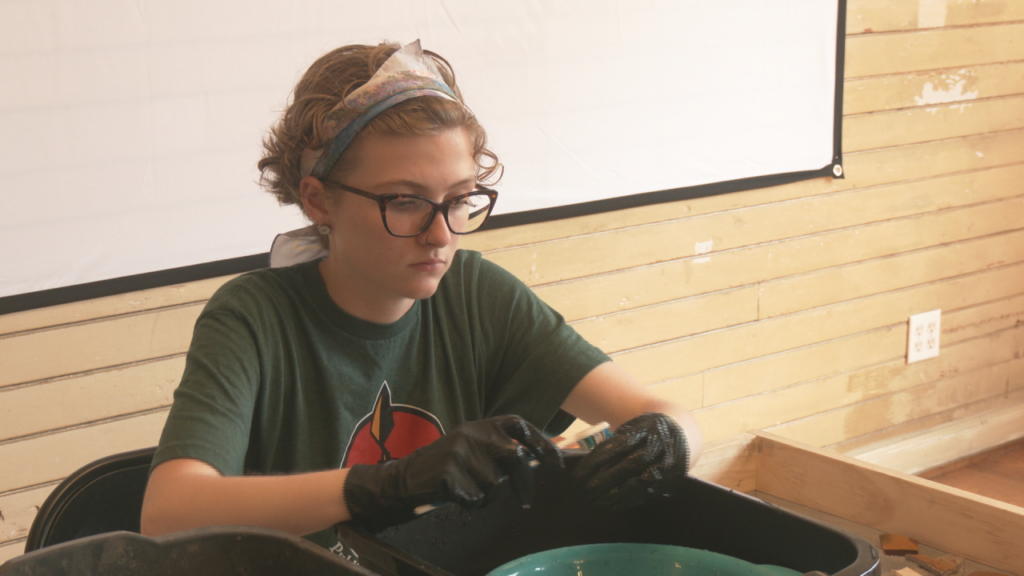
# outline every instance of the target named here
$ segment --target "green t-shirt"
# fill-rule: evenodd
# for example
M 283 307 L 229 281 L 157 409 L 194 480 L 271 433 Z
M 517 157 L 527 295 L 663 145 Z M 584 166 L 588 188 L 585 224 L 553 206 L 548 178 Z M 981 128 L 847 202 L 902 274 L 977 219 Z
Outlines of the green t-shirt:
M 225 475 L 302 473 L 402 457 L 460 423 L 505 414 L 517 414 L 554 435 L 564 430 L 574 418 L 558 409 L 577 382 L 609 357 L 588 343 L 515 277 L 475 252 L 459 250 L 433 297 L 419 301 L 396 323 L 384 325 L 361 320 L 340 309 L 329 296 L 315 262 L 253 272 L 229 281 L 211 298 L 196 324 L 183 375 L 152 465 L 176 458 L 196 458 L 212 465 Z M 329 547 L 337 540 L 321 532 L 310 539 Z

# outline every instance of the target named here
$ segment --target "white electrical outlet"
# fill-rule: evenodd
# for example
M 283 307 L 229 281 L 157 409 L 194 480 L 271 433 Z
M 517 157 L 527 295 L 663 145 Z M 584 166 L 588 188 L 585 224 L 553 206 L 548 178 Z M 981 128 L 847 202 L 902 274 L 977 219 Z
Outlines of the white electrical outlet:
M 910 316 L 909 321 L 908 347 L 907 354 L 907 364 L 930 358 L 937 357 L 939 353 L 941 326 L 941 309 L 930 311 Z

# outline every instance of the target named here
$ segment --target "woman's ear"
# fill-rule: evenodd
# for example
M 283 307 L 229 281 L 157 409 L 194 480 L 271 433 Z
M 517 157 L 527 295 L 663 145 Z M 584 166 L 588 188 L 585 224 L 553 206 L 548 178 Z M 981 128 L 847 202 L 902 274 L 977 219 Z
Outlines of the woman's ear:
M 306 176 L 300 180 L 299 190 L 302 203 L 306 213 L 315 224 L 320 225 L 326 224 L 331 226 L 330 215 L 327 208 L 328 200 L 322 182 L 318 179 L 312 176 Z

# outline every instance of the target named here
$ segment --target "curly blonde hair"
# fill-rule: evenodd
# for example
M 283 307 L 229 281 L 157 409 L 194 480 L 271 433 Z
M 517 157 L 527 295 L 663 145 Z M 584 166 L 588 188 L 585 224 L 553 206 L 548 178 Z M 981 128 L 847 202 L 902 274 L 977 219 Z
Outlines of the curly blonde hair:
M 343 46 L 323 55 L 312 64 L 295 87 L 291 102 L 263 141 L 264 153 L 258 164 L 261 185 L 283 205 L 296 204 L 302 207 L 299 189 L 301 157 L 304 149 L 322 149 L 327 139 L 324 132 L 325 118 L 331 110 L 349 94 L 367 82 L 380 67 L 401 46 L 386 42 L 376 46 L 362 45 Z M 463 127 L 472 141 L 474 158 L 479 170 L 478 181 L 491 184 L 501 178 L 501 166 L 496 155 L 488 149 L 486 133 L 473 114 L 464 104 L 450 64 L 438 54 L 424 50 L 425 54 L 434 60 L 443 79 L 455 93 L 459 102 L 433 97 L 419 97 L 410 99 L 382 112 L 365 127 L 338 161 L 331 173 L 341 174 L 351 167 L 353 155 L 349 154 L 363 134 L 404 135 L 422 135 L 435 134 L 445 129 Z

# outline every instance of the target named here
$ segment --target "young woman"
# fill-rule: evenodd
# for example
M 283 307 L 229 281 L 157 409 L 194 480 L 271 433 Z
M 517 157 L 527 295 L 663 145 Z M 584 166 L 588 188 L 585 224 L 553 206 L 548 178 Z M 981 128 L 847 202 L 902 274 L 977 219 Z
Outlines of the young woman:
M 333 548 L 333 524 L 355 520 L 374 530 L 413 518 L 417 506 L 445 502 L 479 506 L 510 484 L 528 499 L 534 459 L 546 466 L 561 466 L 561 454 L 545 435 L 560 434 L 574 419 L 610 423 L 616 433 L 573 470 L 582 491 L 600 505 L 622 508 L 664 491 L 696 460 L 701 448 L 700 431 L 685 408 L 658 399 L 588 343 L 516 278 L 472 252 L 458 250 L 459 236 L 480 228 L 498 195 L 484 185 L 501 173 L 496 156 L 486 148 L 486 134 L 462 99 L 447 61 L 413 43 L 399 49 L 392 45 L 342 47 L 316 60 L 295 88 L 293 101 L 265 142 L 266 154 L 259 164 L 266 186 L 283 203 L 301 205 L 328 252 L 322 259 L 249 273 L 223 285 L 197 320 L 184 374 L 157 451 L 143 509 L 142 530 L 150 535 L 210 525 L 257 525 L 285 530 Z

